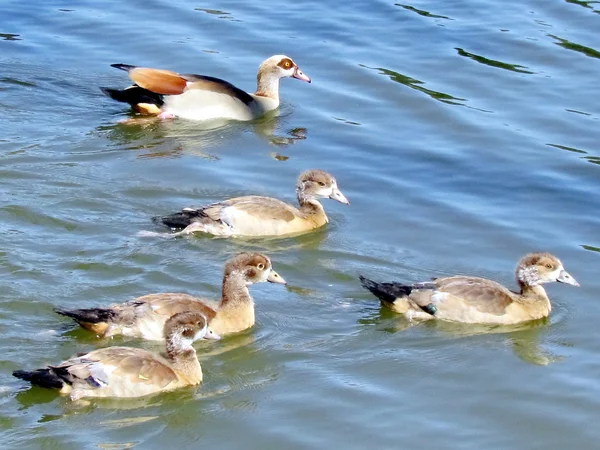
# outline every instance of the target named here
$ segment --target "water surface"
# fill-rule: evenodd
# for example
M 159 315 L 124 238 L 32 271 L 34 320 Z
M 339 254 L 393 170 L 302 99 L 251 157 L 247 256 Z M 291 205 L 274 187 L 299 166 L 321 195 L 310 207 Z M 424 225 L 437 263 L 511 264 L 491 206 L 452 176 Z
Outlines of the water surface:
M 600 7 L 594 2 L 566 1 L 354 2 L 329 1 L 269 2 L 111 1 L 77 3 L 52 0 L 31 4 L 6 0 L 0 6 L 0 306 L 0 440 L 5 448 L 241 448 L 320 448 L 340 444 L 347 448 L 596 448 L 600 434 L 594 425 L 600 410 L 598 305 L 600 249 L 599 188 Z M 289 286 L 261 285 L 251 287 L 257 306 L 257 327 L 217 343 L 197 345 L 206 380 L 202 387 L 133 401 L 94 401 L 78 406 L 50 391 L 30 389 L 10 372 L 54 363 L 99 345 L 128 344 L 156 350 L 152 344 L 118 339 L 102 344 L 51 311 L 56 306 L 98 306 L 153 292 L 178 291 L 217 297 L 224 259 L 241 250 L 266 251 Z M 550 319 L 512 328 L 467 327 L 447 324 L 410 324 L 383 308 L 358 284 L 358 273 L 384 280 L 422 281 L 433 276 L 462 273 L 489 277 L 513 287 L 513 269 L 522 254 L 540 250 L 554 252 L 583 287 L 548 286 L 554 309 Z M 103 96 L 97 86 L 124 87 L 127 77 L 109 64 L 125 63 L 219 76 L 252 91 L 259 62 L 278 52 L 292 57 L 314 82 L 282 81 L 282 106 L 274 117 L 210 129 L 194 123 L 172 122 L 126 125 L 127 109 Z M 293 202 L 295 177 L 312 166 L 333 172 L 352 206 L 323 202 L 331 224 L 312 234 L 282 239 L 227 240 L 204 237 L 165 239 L 138 236 L 139 230 L 158 231 L 149 217 L 238 195 L 261 194 Z

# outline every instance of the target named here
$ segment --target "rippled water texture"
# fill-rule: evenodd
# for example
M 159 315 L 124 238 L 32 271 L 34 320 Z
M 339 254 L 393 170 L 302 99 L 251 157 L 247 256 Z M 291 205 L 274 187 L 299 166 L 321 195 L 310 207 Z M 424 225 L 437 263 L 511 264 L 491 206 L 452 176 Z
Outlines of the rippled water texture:
M 3 448 L 261 448 L 504 448 L 597 448 L 600 435 L 596 422 L 600 409 L 599 253 L 600 99 L 600 3 L 577 1 L 476 1 L 396 3 L 392 1 L 197 2 L 174 0 L 81 2 L 4 0 L 0 5 L 0 327 L 0 440 Z M 39 367 L 103 345 L 124 344 L 156 349 L 151 343 L 119 339 L 102 343 L 51 311 L 55 306 L 99 306 L 153 292 L 185 292 L 217 298 L 224 259 L 241 250 L 266 251 L 289 286 L 261 285 L 251 287 L 257 305 L 257 326 L 220 342 L 197 345 L 206 380 L 202 387 L 134 401 L 95 401 L 80 405 L 11 377 L 13 369 Z M 582 286 L 549 285 L 554 310 L 550 319 L 513 328 L 410 324 L 385 309 L 358 284 L 358 273 L 382 280 L 422 281 L 434 276 L 462 273 L 489 277 L 513 287 L 513 269 L 519 257 L 534 249 L 556 253 Z M 97 86 L 124 87 L 127 76 L 109 64 L 124 63 L 218 76 L 253 91 L 258 63 L 274 53 L 288 53 L 313 80 L 312 85 L 283 79 L 282 105 L 276 117 L 214 128 L 183 122 L 123 124 L 131 116 L 125 107 L 103 96 Z M 293 202 L 296 174 L 314 166 L 334 173 L 351 206 L 324 201 L 331 223 L 315 233 L 283 239 L 226 240 L 200 236 L 172 239 L 139 236 L 140 231 L 162 231 L 148 219 L 180 208 L 247 194 L 269 195 Z

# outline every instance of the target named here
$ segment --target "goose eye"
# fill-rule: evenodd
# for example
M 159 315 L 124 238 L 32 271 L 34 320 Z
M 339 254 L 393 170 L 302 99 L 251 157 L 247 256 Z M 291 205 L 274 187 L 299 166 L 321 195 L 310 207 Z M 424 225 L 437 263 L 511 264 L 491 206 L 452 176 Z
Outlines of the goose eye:
M 288 61 L 287 60 L 284 64 L 285 68 L 289 68 L 291 67 L 291 63 Z
M 265 266 L 263 263 L 259 263 L 257 266 L 257 267 L 259 270 L 263 270 Z
M 325 186 L 325 183 L 320 181 L 319 180 L 318 184 L 323 187 Z
M 544 266 L 548 269 L 552 269 L 553 268 L 552 264 L 548 263 Z

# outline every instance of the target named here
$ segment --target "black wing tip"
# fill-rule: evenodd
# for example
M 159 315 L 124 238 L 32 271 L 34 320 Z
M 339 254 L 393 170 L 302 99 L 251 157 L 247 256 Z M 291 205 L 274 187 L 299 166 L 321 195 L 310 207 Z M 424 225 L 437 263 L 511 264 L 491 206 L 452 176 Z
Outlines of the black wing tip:
M 411 286 L 406 285 L 399 283 L 380 283 L 369 279 L 359 274 L 359 278 L 363 287 L 368 290 L 382 301 L 389 303 L 394 303 L 399 298 L 408 296 L 412 290 Z
M 205 214 L 201 210 L 188 211 L 184 210 L 179 212 L 164 216 L 156 216 L 152 218 L 152 221 L 157 224 L 161 224 L 175 230 L 180 229 L 184 229 L 193 223 L 195 217 L 201 217 Z
M 129 71 L 135 68 L 136 68 L 136 66 L 125 64 L 119 63 L 115 63 L 110 65 L 111 67 L 126 71 Z
M 368 290 L 371 290 L 372 287 L 377 284 L 377 283 L 372 280 L 367 278 L 362 275 L 359 275 L 359 280 L 360 280 L 363 287 Z
M 128 101 L 123 97 L 123 90 L 105 87 L 99 87 L 99 88 L 103 94 L 112 99 L 119 101 L 124 102 Z
M 57 307 L 53 309 L 54 312 L 60 315 L 66 316 L 70 317 L 72 315 L 71 310 L 66 309 L 59 307 Z
M 64 385 L 64 380 L 52 373 L 50 369 L 38 369 L 33 371 L 19 370 L 12 371 L 13 376 L 41 387 L 53 389 L 61 389 Z
M 12 374 L 13 376 L 20 379 L 25 379 L 29 376 L 31 372 L 30 371 L 20 370 L 16 370 L 12 372 Z
M 54 310 L 57 314 L 72 318 L 77 322 L 96 323 L 101 323 L 109 321 L 115 317 L 115 313 L 111 309 L 103 308 L 75 309 L 71 310 L 60 308 L 54 308 Z

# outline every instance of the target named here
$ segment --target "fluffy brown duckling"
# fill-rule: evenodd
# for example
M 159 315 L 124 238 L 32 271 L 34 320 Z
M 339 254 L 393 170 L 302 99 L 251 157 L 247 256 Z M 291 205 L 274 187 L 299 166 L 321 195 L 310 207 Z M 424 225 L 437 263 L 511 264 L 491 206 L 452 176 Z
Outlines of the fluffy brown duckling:
M 178 313 L 170 317 L 163 326 L 163 334 L 166 344 L 166 353 L 164 357 L 142 349 L 127 347 L 111 347 L 99 349 L 70 359 L 57 365 L 31 371 L 18 370 L 13 372 L 14 376 L 45 388 L 59 389 L 61 393 L 68 394 L 73 401 L 85 397 L 109 397 L 132 398 L 199 384 L 203 380 L 202 370 L 192 343 L 197 340 L 205 338 L 219 339 L 216 335 L 207 333 L 207 322 L 204 316 L 198 312 L 187 311 Z
M 76 310 L 56 309 L 57 313 L 73 318 L 84 328 L 93 332 L 102 337 L 108 337 L 119 335 L 142 338 L 148 340 L 164 340 L 163 328 L 167 319 L 174 314 L 184 311 L 201 312 L 209 322 L 209 334 L 213 332 L 222 335 L 242 331 L 253 326 L 255 322 L 254 303 L 248 289 L 248 285 L 267 281 L 273 283 L 286 284 L 285 280 L 273 270 L 270 259 L 261 253 L 241 253 L 231 258 L 225 263 L 221 299 L 217 302 L 199 298 L 183 293 L 162 293 L 146 295 L 125 303 L 112 305 L 106 308 L 74 309 Z
M 115 100 L 129 104 L 140 113 L 148 115 L 156 115 L 162 118 L 178 117 L 191 120 L 231 119 L 245 121 L 255 119 L 279 107 L 279 82 L 281 78 L 291 77 L 310 83 L 310 78 L 303 73 L 292 59 L 284 55 L 274 55 L 261 63 L 257 75 L 257 90 L 253 93 L 248 93 L 221 79 L 202 75 L 182 74 L 166 70 L 145 68 L 122 64 L 113 64 L 112 67 L 127 71 L 130 78 L 135 84 L 123 90 L 100 88 L 104 93 Z
M 196 208 L 185 208 L 180 212 L 171 215 L 153 218 L 157 222 L 161 222 L 174 230 L 183 230 L 179 233 L 187 234 L 195 232 L 202 232 L 218 236 L 279 236 L 309 231 L 320 227 L 329 222 L 319 199 L 329 198 L 344 204 L 350 204 L 338 188 L 336 179 L 330 174 L 322 170 L 312 169 L 301 173 L 297 179 L 296 190 L 299 208 L 290 205 L 274 198 L 258 196 L 249 196 L 239 197 Z
M 496 282 L 484 278 L 465 276 L 456 276 L 439 278 L 432 281 L 412 284 L 404 284 L 395 282 L 387 283 L 378 283 L 360 276 L 363 286 L 380 299 L 383 304 L 411 319 L 426 320 L 435 319 L 467 323 L 500 324 L 513 324 L 547 317 L 551 310 L 551 304 L 542 284 L 557 281 L 575 286 L 579 286 L 576 280 L 566 271 L 558 258 L 548 253 L 529 253 L 520 260 L 516 269 L 516 278 L 519 288 L 519 292 L 513 292 Z

